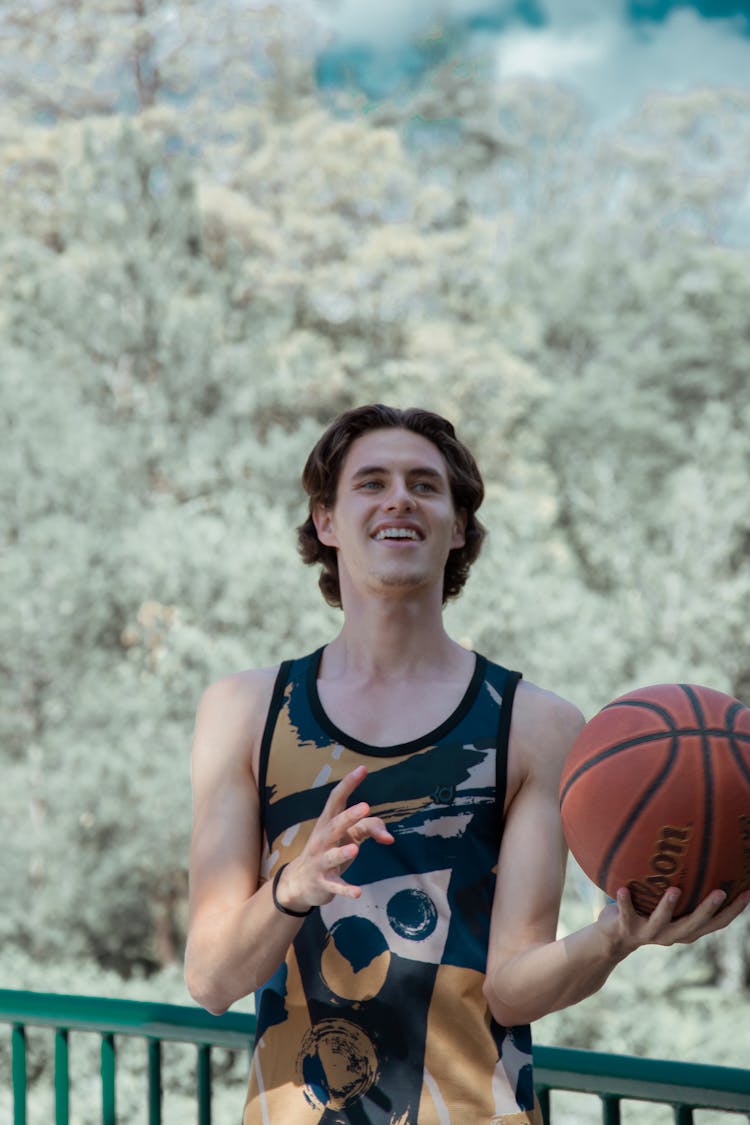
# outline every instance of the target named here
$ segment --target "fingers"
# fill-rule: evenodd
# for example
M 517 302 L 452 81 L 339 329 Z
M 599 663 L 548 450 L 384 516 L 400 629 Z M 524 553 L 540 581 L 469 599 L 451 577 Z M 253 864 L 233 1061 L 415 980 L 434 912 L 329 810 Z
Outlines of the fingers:
M 350 796 L 367 775 L 367 770 L 365 766 L 358 766 L 348 774 L 331 790 L 322 815 L 334 816 L 346 809 L 347 802 Z
M 365 816 L 357 820 L 348 830 L 349 837 L 359 844 L 367 838 L 371 838 L 382 844 L 389 844 L 394 842 L 394 838 L 387 828 L 384 821 L 378 817 Z
M 695 940 L 707 932 L 712 920 L 726 900 L 726 894 L 720 890 L 712 893 L 693 911 L 681 917 L 674 923 L 670 937 L 673 942 L 689 942 Z
M 676 929 L 672 941 L 684 943 L 691 943 L 699 938 L 724 928 L 740 915 L 750 903 L 750 892 L 745 892 L 725 907 L 727 896 L 722 890 L 712 891 L 692 913 L 678 920 L 675 924 Z
M 714 916 L 706 933 L 714 932 L 725 927 L 742 914 L 750 904 L 750 892 L 745 892 Z
M 367 773 L 366 767 L 360 766 L 345 776 L 331 792 L 319 821 L 322 825 L 327 823 L 327 837 L 331 842 L 348 838 L 358 843 L 362 842 L 367 838 L 374 838 L 378 843 L 388 844 L 393 842 L 393 838 L 381 818 L 369 816 L 370 808 L 366 802 L 360 802 L 347 808 L 347 801 L 357 787 L 364 779 Z
M 341 895 L 345 897 L 358 898 L 362 893 L 360 887 L 349 883 L 342 878 L 342 872 L 346 870 L 356 857 L 359 850 L 358 844 L 350 843 L 343 846 L 329 849 L 323 857 L 323 868 L 320 878 L 322 888 L 330 895 Z
M 653 912 L 648 917 L 636 911 L 629 889 L 625 887 L 620 887 L 617 892 L 616 900 L 622 919 L 627 922 L 642 925 L 647 921 L 658 926 L 670 920 L 675 909 L 680 896 L 679 888 L 672 887 L 663 895 Z
M 394 843 L 394 839 L 381 818 L 370 816 L 370 804 L 362 801 L 347 807 L 348 800 L 367 775 L 366 767 L 358 767 L 349 773 L 333 788 L 301 854 L 289 867 L 295 881 L 296 901 L 319 905 L 329 901 L 335 895 L 358 899 L 362 889 L 345 881 L 341 876 L 358 854 L 360 846 L 367 838 L 382 844 Z
M 343 846 L 330 848 L 325 854 L 323 858 L 324 869 L 329 870 L 342 869 L 348 866 L 357 856 L 360 847 L 355 843 L 349 843 Z
M 343 878 L 332 876 L 324 882 L 324 886 L 331 896 L 340 896 L 355 899 L 360 897 L 362 893 L 361 887 L 346 882 Z
M 367 820 L 370 809 L 368 804 L 362 802 L 345 810 L 333 818 L 326 826 L 326 833 L 331 841 L 348 838 L 355 839 L 354 831 L 357 825 Z
M 672 922 L 673 916 L 681 897 L 681 890 L 676 887 L 670 887 L 663 895 L 649 919 L 649 927 L 653 935 L 657 934 Z
M 617 890 L 616 898 L 620 935 L 620 939 L 630 951 L 643 944 L 659 942 L 672 921 L 672 917 L 680 895 L 679 888 L 670 888 L 662 897 L 651 915 L 645 916 L 636 911 L 628 888 L 622 887 Z
M 724 928 L 744 911 L 750 902 L 750 892 L 745 892 L 724 908 L 727 896 L 723 890 L 714 890 L 690 913 L 673 920 L 673 915 L 680 898 L 680 888 L 672 887 L 667 890 L 648 919 L 640 918 L 634 911 L 628 892 L 622 888 L 618 893 L 617 899 L 623 924 L 634 933 L 640 928 L 639 943 L 654 943 L 664 945 L 691 943 L 708 934 Z
M 670 887 L 662 897 L 651 915 L 647 917 L 636 912 L 628 888 L 622 887 L 617 890 L 616 903 L 605 907 L 600 914 L 597 923 L 607 942 L 608 954 L 620 960 L 644 944 L 670 946 L 677 943 L 689 944 L 730 924 L 750 905 L 750 890 L 744 892 L 726 906 L 726 893 L 718 889 L 711 892 L 695 910 L 676 919 L 672 916 L 680 900 L 680 888 Z

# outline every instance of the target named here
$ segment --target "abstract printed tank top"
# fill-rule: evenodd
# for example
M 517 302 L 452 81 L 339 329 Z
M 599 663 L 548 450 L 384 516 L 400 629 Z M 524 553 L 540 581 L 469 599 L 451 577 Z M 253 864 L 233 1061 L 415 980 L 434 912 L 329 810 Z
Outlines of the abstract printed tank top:
M 256 996 L 257 1032 L 243 1125 L 530 1125 L 535 1121 L 530 1028 L 503 1028 L 492 1019 L 482 993 L 505 794 L 508 737 L 513 695 L 519 676 L 477 655 L 474 675 L 457 710 L 438 729 L 415 741 L 391 747 L 371 747 L 348 736 L 330 722 L 318 698 L 317 676 L 322 650 L 280 667 L 263 737 L 259 784 L 264 834 L 262 876 L 266 881 L 300 853 L 334 785 L 358 764 L 366 763 L 369 773 L 350 800 L 368 802 L 396 839 L 389 847 L 365 841 L 345 877 L 363 889 L 360 899 L 335 898 L 306 917 L 282 965 Z

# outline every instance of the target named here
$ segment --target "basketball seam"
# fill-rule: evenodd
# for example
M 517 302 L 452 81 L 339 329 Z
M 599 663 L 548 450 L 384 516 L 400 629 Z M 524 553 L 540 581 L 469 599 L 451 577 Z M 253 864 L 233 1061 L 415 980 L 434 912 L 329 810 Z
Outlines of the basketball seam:
M 623 706 L 628 707 L 642 707 L 653 712 L 663 718 L 670 731 L 674 729 L 674 718 L 667 710 L 660 705 L 648 700 L 637 698 L 632 698 L 626 699 L 622 698 L 614 701 L 606 705 L 602 710 L 604 712 L 614 708 Z
M 727 737 L 727 731 L 723 729 L 703 728 L 672 728 L 674 729 L 635 735 L 602 751 L 579 765 L 565 782 L 560 793 L 561 806 L 569 790 L 576 781 L 593 767 L 624 750 L 630 749 L 648 742 L 653 742 L 666 739 L 701 736 L 706 734 L 714 738 Z M 750 734 L 741 740 L 750 742 Z
M 738 714 L 745 709 L 743 704 L 736 700 L 727 710 L 725 718 L 729 740 L 730 753 L 736 764 L 748 783 L 750 783 L 750 768 L 742 756 L 737 746 L 737 741 L 750 741 L 750 736 L 734 730 L 733 725 Z
M 611 844 L 609 851 L 605 856 L 600 869 L 597 882 L 602 886 L 607 880 L 609 871 L 618 851 L 633 825 L 658 791 L 671 770 L 678 753 L 678 733 L 671 735 L 672 744 L 668 757 L 660 772 L 642 794 L 620 827 Z
M 701 846 L 698 852 L 698 869 L 695 876 L 691 895 L 686 905 L 681 907 L 683 913 L 689 913 L 699 904 L 701 891 L 706 873 L 713 832 L 714 810 L 714 779 L 711 760 L 711 751 L 705 721 L 705 716 L 698 697 L 690 685 L 681 684 L 680 687 L 691 703 L 697 721 L 701 728 L 701 754 L 704 778 L 704 813 Z
M 582 763 L 565 782 L 560 793 L 560 801 L 561 805 L 571 786 L 592 767 L 599 764 L 610 756 L 623 750 L 629 749 L 642 743 L 657 741 L 661 738 L 707 736 L 713 739 L 725 738 L 729 741 L 733 741 L 750 744 L 750 733 L 735 731 L 728 731 L 723 728 L 707 727 L 709 728 L 679 728 L 667 731 L 655 732 L 634 736 L 626 741 L 615 745 Z M 739 704 L 741 710 L 743 705 Z

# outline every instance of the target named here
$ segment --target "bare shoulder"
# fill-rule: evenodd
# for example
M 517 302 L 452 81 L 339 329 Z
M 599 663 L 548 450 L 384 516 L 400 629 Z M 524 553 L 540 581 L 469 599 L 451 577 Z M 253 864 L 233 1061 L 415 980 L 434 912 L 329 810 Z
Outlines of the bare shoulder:
M 278 665 L 273 667 L 246 670 L 225 676 L 211 683 L 204 691 L 199 704 L 198 713 L 214 716 L 217 711 L 223 716 L 245 718 L 256 713 L 259 705 L 269 704 L 278 672 Z
M 261 740 L 278 672 L 278 666 L 247 670 L 223 677 L 213 682 L 204 690 L 198 706 L 193 745 L 193 771 L 210 773 L 217 768 L 224 770 L 230 765 L 245 769 L 249 766 L 254 774 Z
M 518 686 L 514 703 L 511 731 L 511 757 L 519 782 L 530 775 L 547 774 L 558 775 L 572 744 L 584 725 L 585 719 L 578 707 L 554 693 L 522 679 Z

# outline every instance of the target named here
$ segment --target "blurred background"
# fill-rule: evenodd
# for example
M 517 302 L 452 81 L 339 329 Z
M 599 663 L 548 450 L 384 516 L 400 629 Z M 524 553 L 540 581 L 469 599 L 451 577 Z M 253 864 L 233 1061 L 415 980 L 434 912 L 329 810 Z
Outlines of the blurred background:
M 488 486 L 483 518 L 492 532 L 465 592 L 447 613 L 452 635 L 593 712 L 625 689 L 673 679 L 707 684 L 750 702 L 750 12 L 740 0 L 506 0 L 286 0 L 38 0 L 22 6 L 0 3 L 0 318 L 2 555 L 0 561 L 2 824 L 0 986 L 189 1002 L 182 980 L 190 803 L 189 748 L 197 698 L 214 677 L 308 651 L 333 635 L 339 621 L 296 556 L 294 528 L 304 514 L 298 473 L 318 433 L 341 410 L 373 399 L 446 413 L 477 456 Z M 600 995 L 537 1026 L 538 1042 L 746 1066 L 750 938 L 744 921 L 693 948 L 642 950 L 617 971 Z M 572 928 L 595 916 L 600 895 L 571 867 L 561 925 Z M 245 1082 L 240 1064 L 227 1060 L 225 1086 Z M 82 1093 L 76 1122 L 89 1121 Z

